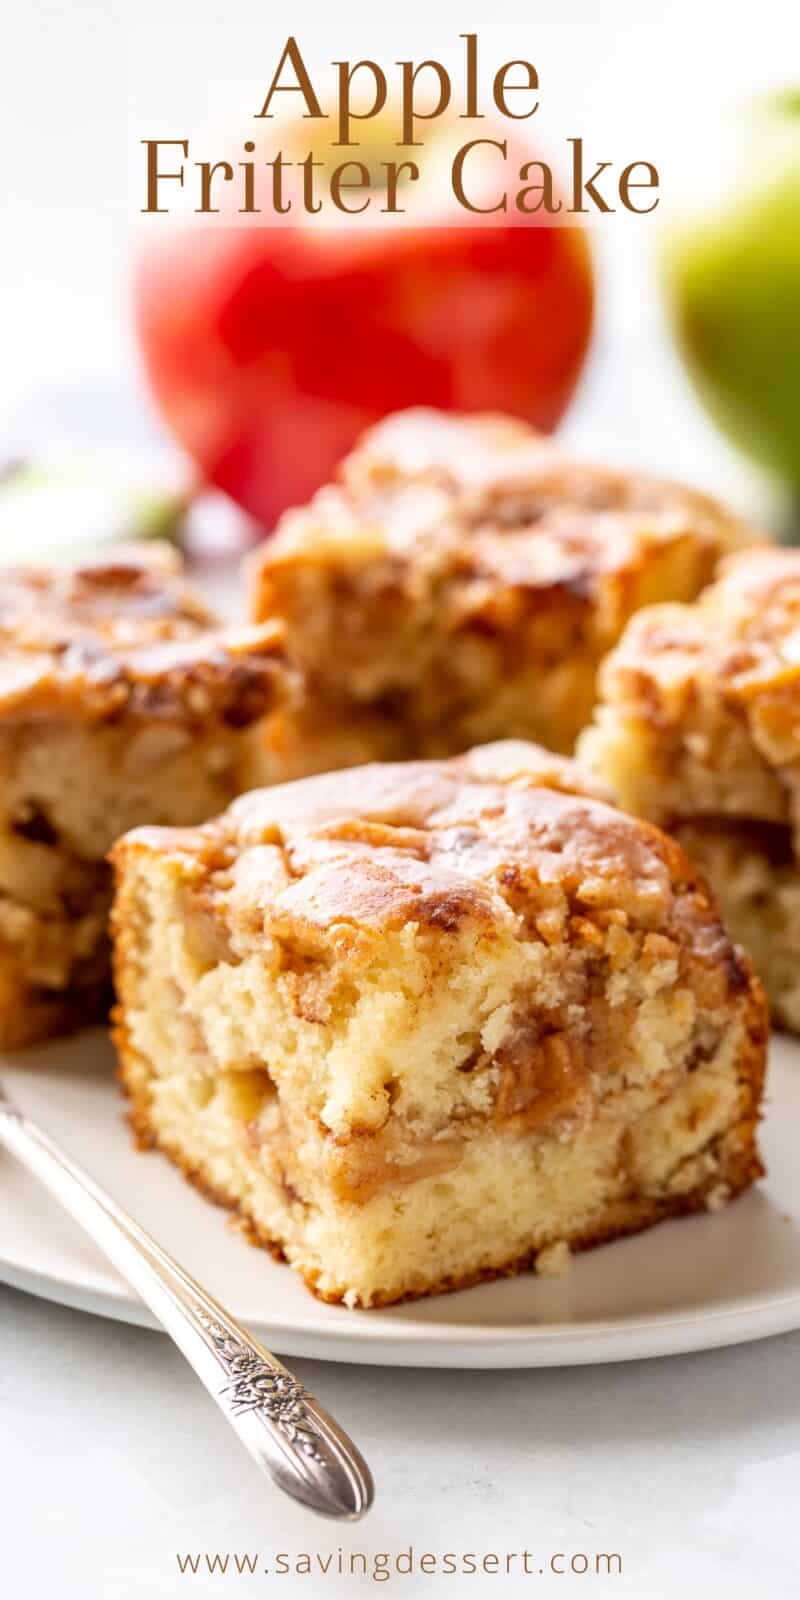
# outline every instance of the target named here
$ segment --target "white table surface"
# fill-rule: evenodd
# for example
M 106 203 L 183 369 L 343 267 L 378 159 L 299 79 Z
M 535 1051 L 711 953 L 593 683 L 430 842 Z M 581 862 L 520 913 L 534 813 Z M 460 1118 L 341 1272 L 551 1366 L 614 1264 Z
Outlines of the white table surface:
M 605 1594 L 655 1600 L 702 1594 L 706 1600 L 783 1600 L 798 1593 L 797 1485 L 800 1480 L 800 1333 L 697 1356 L 583 1369 L 487 1373 L 401 1371 L 294 1362 L 297 1372 L 354 1433 L 374 1469 L 379 1492 L 372 1513 L 355 1528 L 323 1522 L 273 1492 L 257 1473 L 174 1349 L 160 1335 L 91 1318 L 0 1287 L 0 1593 L 26 1600 L 136 1600 L 209 1593 L 356 1596 L 378 1589 L 373 1578 L 336 1574 L 339 1555 L 390 1552 L 518 1555 L 510 1574 L 392 1576 L 382 1589 L 416 1597 Z M 620 1553 L 622 1576 L 557 1576 L 547 1571 L 550 1555 Z M 283 1551 L 294 1564 L 302 1553 L 334 1557 L 328 1577 L 266 1574 L 262 1569 Z M 227 1574 L 180 1575 L 177 1554 L 231 1554 Z M 233 1571 L 233 1553 L 258 1555 L 259 1571 L 251 1577 Z M 527 1548 L 529 1575 L 520 1569 Z

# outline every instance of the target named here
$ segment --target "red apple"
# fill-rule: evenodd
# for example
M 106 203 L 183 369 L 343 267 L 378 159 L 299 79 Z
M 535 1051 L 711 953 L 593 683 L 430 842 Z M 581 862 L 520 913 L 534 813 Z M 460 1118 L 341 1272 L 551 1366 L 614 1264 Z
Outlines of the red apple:
M 363 428 L 394 409 L 423 404 L 447 409 L 507 411 L 550 431 L 569 402 L 586 352 L 592 321 L 593 279 L 587 236 L 580 228 L 544 226 L 514 210 L 512 183 L 508 211 L 474 225 L 444 226 L 409 222 L 389 227 L 327 226 L 316 216 L 301 226 L 239 227 L 213 224 L 165 233 L 161 222 L 154 224 L 138 264 L 135 289 L 137 323 L 147 374 L 163 414 L 207 481 L 222 488 L 268 529 L 287 506 L 303 502 L 327 478 Z

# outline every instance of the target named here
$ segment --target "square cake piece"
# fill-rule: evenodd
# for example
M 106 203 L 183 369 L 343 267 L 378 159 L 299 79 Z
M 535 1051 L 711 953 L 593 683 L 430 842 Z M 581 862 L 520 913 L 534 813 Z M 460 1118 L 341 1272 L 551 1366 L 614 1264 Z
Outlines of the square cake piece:
M 320 1298 L 366 1307 L 458 1287 L 622 1235 L 681 1212 L 718 1205 L 748 1186 L 761 1170 L 754 1139 L 765 1058 L 764 997 L 747 959 L 729 940 L 709 893 L 677 843 L 600 800 L 573 764 L 529 745 L 509 741 L 445 761 L 362 767 L 249 794 L 204 828 L 135 830 L 115 846 L 115 1034 L 135 1129 L 143 1142 L 158 1144 L 204 1191 L 240 1212 L 257 1240 L 283 1253 Z
M 183 578 L 178 557 L 165 546 L 127 547 L 76 569 L 0 569 L 0 1048 L 26 1044 L 100 1016 L 109 998 L 108 915 L 111 877 L 105 854 L 119 834 L 144 821 L 195 823 L 215 814 L 254 779 L 253 760 L 261 766 L 260 720 L 280 702 L 287 679 L 279 624 L 223 630 Z
M 340 470 L 339 482 L 320 491 L 307 507 L 287 513 L 255 562 L 255 616 L 281 618 L 287 625 L 289 646 L 305 680 L 302 705 L 268 725 L 276 780 L 361 761 L 447 756 L 481 742 L 508 737 L 530 738 L 567 753 L 592 712 L 598 663 L 617 639 L 630 614 L 649 601 L 693 599 L 712 576 L 721 553 L 756 537 L 709 498 L 662 479 L 572 460 L 552 440 L 507 417 L 450 415 L 417 409 L 391 417 L 369 432 Z
M 594 726 L 582 737 L 585 756 L 604 776 L 625 808 L 670 827 L 710 879 L 731 932 L 747 946 L 764 981 L 775 1021 L 800 1032 L 800 551 L 763 548 L 741 553 L 725 562 L 719 578 L 693 606 L 655 606 L 635 616 L 601 674 L 602 699 Z

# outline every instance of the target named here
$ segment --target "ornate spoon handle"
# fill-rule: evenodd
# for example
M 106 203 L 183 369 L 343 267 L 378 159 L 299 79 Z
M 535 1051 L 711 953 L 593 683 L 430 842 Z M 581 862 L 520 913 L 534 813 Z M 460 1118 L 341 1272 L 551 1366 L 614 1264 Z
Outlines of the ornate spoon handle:
M 20 1159 L 82 1226 L 134 1288 L 172 1338 L 257 1463 L 285 1493 L 325 1516 L 358 1519 L 372 1503 L 373 1487 L 370 1472 L 353 1442 L 276 1358 L 272 1356 L 76 1163 L 7 1099 L 0 1088 L 0 1143 Z

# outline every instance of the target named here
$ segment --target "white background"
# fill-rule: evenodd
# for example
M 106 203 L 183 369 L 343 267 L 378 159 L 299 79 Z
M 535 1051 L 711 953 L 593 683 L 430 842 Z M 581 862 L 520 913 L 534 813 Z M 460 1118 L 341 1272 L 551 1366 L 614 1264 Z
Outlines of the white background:
M 388 14 L 361 0 L 300 0 L 287 13 L 264 0 L 88 0 L 18 0 L 5 8 L 0 102 L 2 225 L 0 321 L 0 450 L 74 438 L 125 445 L 163 440 L 141 385 L 130 328 L 127 270 L 140 202 L 139 138 L 169 136 L 191 127 L 226 125 L 228 106 L 250 115 L 254 93 L 268 83 L 286 33 L 292 28 L 310 53 L 358 56 L 369 38 L 398 39 L 395 54 L 423 55 L 467 30 L 492 31 L 516 51 L 544 64 L 536 132 L 559 158 L 567 135 L 580 133 L 599 157 L 656 159 L 661 169 L 663 202 L 653 217 L 605 219 L 594 230 L 600 288 L 594 356 L 564 431 L 583 446 L 690 476 L 702 486 L 725 490 L 742 504 L 762 504 L 763 490 L 704 420 L 665 335 L 654 269 L 659 237 L 670 211 L 697 194 L 709 204 L 708 169 L 747 137 L 746 110 L 764 91 L 788 83 L 800 55 L 796 9 L 789 1 L 679 0 L 648 6 L 637 0 L 556 0 L 528 7 L 517 0 L 409 0 Z M 258 33 L 263 33 L 263 52 L 252 65 Z
M 168 1344 L 156 1335 L 103 1323 L 0 1289 L 0 1595 L 100 1600 L 232 1592 L 354 1596 L 377 1588 L 366 1580 L 178 1577 L 177 1550 L 449 1550 L 620 1551 L 623 1578 L 394 1579 L 385 1590 L 421 1596 L 609 1593 L 644 1600 L 673 1600 L 675 1593 L 739 1600 L 797 1594 L 798 1542 L 793 1510 L 800 1480 L 800 1335 L 739 1349 L 632 1366 L 513 1374 L 428 1374 L 296 1365 L 363 1445 L 380 1481 L 377 1507 L 361 1529 L 346 1531 L 317 1522 L 269 1493 Z M 156 27 L 163 80 L 216 105 L 214 77 L 192 81 L 192 30 L 199 22 L 292 28 L 303 37 L 325 18 L 345 52 L 371 8 L 296 4 L 288 18 L 265 5 L 141 2 L 127 7 L 90 0 L 51 6 L 16 2 L 4 10 L 0 106 L 2 207 L 0 326 L 0 453 L 15 443 L 47 447 L 63 439 L 157 446 L 160 434 L 140 386 L 128 324 L 126 271 L 133 222 L 130 189 L 131 115 L 139 114 L 141 29 Z M 552 129 L 600 135 L 626 155 L 631 128 L 645 127 L 669 188 L 679 195 L 726 115 L 765 87 L 782 84 L 798 61 L 795 9 L 766 0 L 757 7 L 674 0 L 642 27 L 642 4 L 481 5 L 469 8 L 403 4 L 404 40 L 414 18 L 425 50 L 432 11 L 440 31 L 502 22 L 534 57 L 537 25 L 557 21 L 572 27 L 575 101 L 585 108 L 580 129 Z M 595 354 L 566 431 L 592 450 L 677 471 L 767 508 L 767 497 L 702 419 L 665 337 L 652 268 L 658 228 L 648 218 L 596 230 L 601 293 Z

